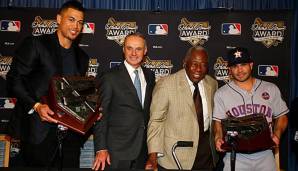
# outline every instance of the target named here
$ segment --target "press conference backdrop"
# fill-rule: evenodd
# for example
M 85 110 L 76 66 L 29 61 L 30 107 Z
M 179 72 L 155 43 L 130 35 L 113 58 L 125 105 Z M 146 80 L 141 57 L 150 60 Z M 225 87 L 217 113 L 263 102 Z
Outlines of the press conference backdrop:
M 126 35 L 132 32 L 141 32 L 146 36 L 148 47 L 148 51 L 144 66 L 154 71 L 157 79 L 168 75 L 177 71 L 182 68 L 182 62 L 186 52 L 191 46 L 200 45 L 207 48 L 210 57 L 209 64 L 209 73 L 217 79 L 222 86 L 228 79 L 228 75 L 227 64 L 225 56 L 227 50 L 236 46 L 241 46 L 249 49 L 254 60 L 254 73 L 256 77 L 275 83 L 281 90 L 283 97 L 287 101 L 289 94 L 290 62 L 291 44 L 290 40 L 292 15 L 290 11 L 257 11 L 253 12 L 243 11 L 213 10 L 208 10 L 188 12 L 162 12 L 128 11 L 88 10 L 86 13 L 86 20 L 79 44 L 87 53 L 91 57 L 88 74 L 93 76 L 118 64 L 123 60 L 122 51 L 123 40 Z M 55 20 L 57 9 L 26 8 L 13 8 L 9 9 L 3 8 L 0 13 L 0 85 L 0 117 L 5 118 L 9 118 L 10 112 L 7 112 L 6 104 L 14 105 L 16 100 L 9 96 L 6 90 L 7 86 L 5 76 L 9 69 L 14 55 L 14 51 L 18 46 L 23 38 L 27 36 L 37 36 L 43 34 L 51 34 L 56 30 L 57 24 Z

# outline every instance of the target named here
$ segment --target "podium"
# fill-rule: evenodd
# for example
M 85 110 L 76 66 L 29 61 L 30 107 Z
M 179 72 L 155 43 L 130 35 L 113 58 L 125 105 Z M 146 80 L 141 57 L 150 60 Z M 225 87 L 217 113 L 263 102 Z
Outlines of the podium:
M 70 77 L 53 77 L 51 81 L 49 89 L 49 93 L 47 97 L 43 97 L 43 102 L 44 100 L 54 112 L 53 118 L 59 121 L 58 123 L 71 129 L 82 134 L 86 133 L 97 119 L 100 112 L 100 108 L 99 93 L 96 87 L 94 78 L 90 77 L 68 76 Z

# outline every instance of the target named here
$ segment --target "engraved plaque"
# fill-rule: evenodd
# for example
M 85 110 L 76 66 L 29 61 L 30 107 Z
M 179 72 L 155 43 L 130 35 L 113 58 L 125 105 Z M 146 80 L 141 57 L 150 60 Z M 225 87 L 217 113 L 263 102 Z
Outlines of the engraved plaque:
M 253 114 L 247 116 L 236 118 L 230 118 L 222 120 L 224 139 L 225 143 L 224 143 L 221 148 L 231 152 L 231 143 L 233 142 L 235 145 L 235 152 L 251 153 L 268 149 L 272 148 L 274 146 L 274 142 L 271 138 L 271 132 L 269 126 L 267 122 L 264 114 Z
M 91 127 L 98 117 L 100 112 L 99 109 L 99 96 L 98 91 L 96 87 L 94 78 L 88 77 L 84 77 L 72 76 L 70 77 L 56 77 L 52 78 L 49 90 L 49 94 L 46 100 L 49 106 L 55 113 L 54 118 L 58 120 L 58 123 L 63 125 L 80 133 L 85 134 L 88 130 Z

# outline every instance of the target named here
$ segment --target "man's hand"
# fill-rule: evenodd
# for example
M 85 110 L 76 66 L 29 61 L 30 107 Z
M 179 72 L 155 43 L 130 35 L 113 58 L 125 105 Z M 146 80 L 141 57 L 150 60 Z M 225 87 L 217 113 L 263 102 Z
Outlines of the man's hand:
M 271 137 L 273 141 L 274 142 L 276 147 L 279 147 L 280 139 L 281 138 L 277 137 L 274 133 Z
M 214 123 L 214 127 L 215 145 L 217 151 L 221 152 L 225 152 L 226 151 L 221 148 L 221 147 L 224 142 L 223 137 L 222 139 L 223 135 L 222 130 L 222 125 L 220 121 L 213 121 Z
M 39 103 L 35 108 L 35 110 L 39 115 L 42 121 L 44 121 L 52 123 L 58 123 L 58 121 L 50 116 L 54 115 L 54 113 L 49 107 L 47 104 L 41 104 Z
M 215 142 L 216 150 L 220 152 L 224 152 L 226 151 L 221 148 L 221 147 L 224 142 L 222 138 L 218 138 L 214 140 L 216 141 Z
M 157 153 L 150 153 L 147 161 L 145 167 L 146 170 L 157 170 Z
M 96 171 L 100 169 L 100 170 L 104 170 L 106 163 L 109 165 L 111 164 L 110 160 L 110 156 L 107 150 L 102 150 L 98 152 L 97 151 L 96 156 L 93 163 L 92 170 L 96 170 Z

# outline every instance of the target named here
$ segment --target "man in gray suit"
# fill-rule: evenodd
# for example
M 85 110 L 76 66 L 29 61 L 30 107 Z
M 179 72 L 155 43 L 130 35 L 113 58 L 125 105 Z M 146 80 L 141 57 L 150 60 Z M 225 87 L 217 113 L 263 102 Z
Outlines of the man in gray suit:
M 125 60 L 121 65 L 112 69 L 103 75 L 100 85 L 102 106 L 103 108 L 103 116 L 102 120 L 97 122 L 94 129 L 94 140 L 96 155 L 93 165 L 93 170 L 101 169 L 102 170 L 108 166 L 114 169 L 131 168 L 144 169 L 147 155 L 146 137 L 147 125 L 149 118 L 149 109 L 151 101 L 153 88 L 155 84 L 155 77 L 152 71 L 141 66 L 142 62 L 147 51 L 146 42 L 144 36 L 138 33 L 129 34 L 125 39 L 123 49 Z
M 202 47 L 198 46 L 189 49 L 184 59 L 184 68 L 176 73 L 169 76 L 158 81 L 154 89 L 150 111 L 150 118 L 148 126 L 147 141 L 149 158 L 146 164 L 146 169 L 155 169 L 159 166 L 159 170 L 168 169 L 178 169 L 171 154 L 171 147 L 178 141 L 193 141 L 193 147 L 183 148 L 177 150 L 177 156 L 183 169 L 191 170 L 212 170 L 217 162 L 217 158 L 211 132 L 211 126 L 213 102 L 213 97 L 218 85 L 214 79 L 207 75 L 208 67 L 208 56 L 206 50 Z

